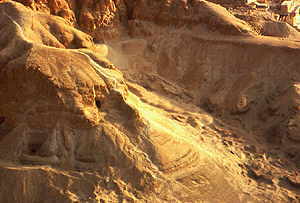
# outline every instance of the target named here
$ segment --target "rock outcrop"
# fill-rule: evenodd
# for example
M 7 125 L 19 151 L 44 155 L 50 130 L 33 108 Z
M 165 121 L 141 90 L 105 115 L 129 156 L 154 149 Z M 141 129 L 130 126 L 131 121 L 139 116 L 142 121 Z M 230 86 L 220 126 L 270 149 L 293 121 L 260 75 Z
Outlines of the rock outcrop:
M 126 34 L 124 26 L 126 25 L 128 17 L 126 3 L 122 0 L 111 0 L 103 1 L 89 0 L 85 1 L 61 0 L 17 0 L 19 2 L 35 11 L 37 11 L 61 17 L 68 21 L 68 23 L 79 28 L 83 31 L 92 35 L 95 41 L 102 41 L 105 39 L 118 39 L 122 35 Z
M 16 181 L 21 181 L 22 185 L 15 188 L 8 187 L 15 195 L 10 197 L 4 189 L 0 194 L 0 200 L 6 202 L 20 201 L 24 202 L 41 201 L 47 202 L 96 201 L 102 198 L 114 199 L 144 200 L 148 198 L 153 201 L 189 201 L 214 199 L 222 201 L 227 193 L 226 201 L 232 201 L 248 197 L 241 196 L 242 185 L 236 184 L 234 180 L 228 181 L 228 177 L 241 176 L 237 168 L 235 173 L 227 171 L 217 157 L 222 155 L 210 155 L 209 150 L 196 145 L 197 130 L 186 135 L 186 127 L 176 124 L 159 110 L 142 101 L 129 90 L 122 73 L 101 56 L 101 52 L 97 53 L 97 47 L 92 44 L 89 37 L 69 26 L 62 19 L 44 14 L 34 13 L 20 4 L 11 2 L 0 3 L 0 24 L 2 29 L 0 59 L 1 63 L 0 112 L 2 120 L 1 125 L 0 154 L 1 160 L 5 163 L 1 169 L 3 174 Z M 74 177 L 80 180 L 86 176 L 94 177 L 92 183 L 87 183 L 89 179 L 75 182 Z M 50 189 L 49 197 L 45 200 L 42 193 Z M 32 181 L 25 181 L 37 178 L 36 186 Z M 1 185 L 9 179 L 1 179 Z M 105 186 L 97 183 L 105 181 Z M 106 195 L 105 190 L 112 191 Z M 92 174 L 88 171 L 99 171 Z M 35 19 L 33 26 L 31 17 Z M 58 26 L 63 32 L 57 31 Z M 70 172 L 75 170 L 84 172 Z M 64 190 L 59 194 L 57 190 Z M 38 166 L 47 165 L 52 167 Z
M 20 2 L 36 11 L 41 11 L 50 14 L 59 16 L 65 19 L 71 24 L 76 26 L 93 37 L 96 42 L 98 42 L 127 37 L 142 26 L 147 26 L 147 22 L 154 22 L 155 24 L 189 28 L 197 28 L 201 30 L 210 30 L 213 32 L 221 32 L 221 34 L 248 35 L 254 34 L 247 24 L 231 15 L 227 10 L 220 6 L 206 1 L 192 0 L 194 1 L 179 1 L 179 0 L 167 2 L 161 1 L 139 0 L 113 0 L 101 1 L 91 0 L 79 2 L 68 0 L 45 0 L 41 1 L 35 0 L 18 0 Z
M 249 24 L 236 18 L 219 5 L 206 1 L 184 1 L 116 0 L 98 1 L 42 0 L 20 1 L 0 1 L 0 192 L 0 202 L 198 202 L 286 202 L 298 199 L 297 168 L 300 160 L 298 151 L 299 143 L 299 80 L 300 76 L 298 55 L 300 46 L 297 42 L 261 37 L 257 37 Z

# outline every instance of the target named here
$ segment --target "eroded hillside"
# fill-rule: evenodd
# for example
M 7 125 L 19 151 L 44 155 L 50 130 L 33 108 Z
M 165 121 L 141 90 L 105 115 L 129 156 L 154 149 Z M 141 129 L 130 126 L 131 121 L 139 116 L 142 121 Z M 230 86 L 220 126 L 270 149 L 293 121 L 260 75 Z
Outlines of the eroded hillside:
M 0 137 L 1 179 L 0 202 L 191 202 L 297 202 L 300 192 L 298 179 L 299 157 L 298 151 L 299 145 L 299 62 L 300 45 L 294 40 L 281 40 L 277 38 L 259 36 L 249 23 L 237 18 L 221 6 L 207 1 L 152 1 L 148 0 L 106 1 L 44 1 L 0 1 Z

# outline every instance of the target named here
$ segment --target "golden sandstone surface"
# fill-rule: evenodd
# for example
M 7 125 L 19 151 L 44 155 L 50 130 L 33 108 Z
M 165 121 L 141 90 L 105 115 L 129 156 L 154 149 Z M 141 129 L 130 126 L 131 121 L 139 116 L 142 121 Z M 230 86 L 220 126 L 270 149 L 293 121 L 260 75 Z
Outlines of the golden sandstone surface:
M 298 41 L 288 36 L 285 40 L 260 35 L 250 22 L 238 18 L 216 2 L 197 0 L 188 1 L 170 0 L 86 0 L 82 1 L 62 0 L 38 0 L 0 1 L 0 202 L 50 202 L 252 202 L 299 202 L 300 184 L 298 174 L 300 165 L 299 146 L 300 61 L 298 57 L 300 46 Z M 277 27 L 284 25 L 272 21 Z

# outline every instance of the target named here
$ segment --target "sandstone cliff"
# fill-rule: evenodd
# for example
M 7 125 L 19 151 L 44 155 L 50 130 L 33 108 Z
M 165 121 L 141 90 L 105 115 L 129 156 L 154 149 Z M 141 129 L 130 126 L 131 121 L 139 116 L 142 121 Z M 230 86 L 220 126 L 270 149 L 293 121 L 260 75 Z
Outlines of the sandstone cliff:
M 248 23 L 235 17 L 219 5 L 206 1 L 152 1 L 148 0 L 92 1 L 30 1 L 0 1 L 0 124 L 0 202 L 191 202 L 280 202 L 297 201 L 299 186 L 297 173 L 300 161 L 298 152 L 299 142 L 299 61 L 296 57 L 300 51 L 300 44 L 292 40 L 283 41 L 279 39 L 259 36 Z

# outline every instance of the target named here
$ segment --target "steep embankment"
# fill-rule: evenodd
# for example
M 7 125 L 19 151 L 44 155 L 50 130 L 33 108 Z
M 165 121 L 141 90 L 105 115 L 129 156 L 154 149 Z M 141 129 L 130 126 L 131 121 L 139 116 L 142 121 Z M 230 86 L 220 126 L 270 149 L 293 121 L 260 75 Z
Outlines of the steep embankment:
M 1 184 L 4 189 L 0 191 L 0 200 L 4 202 L 66 202 L 83 201 L 92 202 L 108 200 L 117 201 L 169 201 L 182 201 L 215 200 L 232 202 L 251 198 L 242 189 L 250 190 L 243 179 L 242 170 L 238 166 L 239 161 L 224 151 L 218 152 L 208 144 L 198 143 L 200 129 L 184 126 L 172 120 L 168 112 L 145 103 L 129 90 L 120 72 L 94 52 L 98 51 L 90 42 L 90 37 L 65 25 L 62 20 L 52 16 L 32 12 L 19 4 L 9 2 L 0 4 L 1 16 L 0 24 L 2 28 L 0 58 L 1 62 L 0 113 L 2 119 L 0 147 L 1 155 Z M 90 49 L 66 49 L 66 47 L 74 47 L 78 39 L 82 39 L 81 44 L 89 44 Z M 190 119 L 201 124 L 201 114 L 195 112 Z M 69 33 L 67 37 L 53 30 L 52 27 L 59 27 Z M 20 182 L 17 187 L 7 184 L 9 182 Z M 224 153 L 228 154 L 228 162 L 223 162 Z M 34 33 L 37 40 L 33 39 L 31 33 Z M 7 195 L 9 190 L 15 195 Z M 32 26 L 32 18 L 36 20 Z M 49 191 L 45 197 L 44 191 Z
M 161 27 L 148 23 L 148 26 L 136 26 L 132 36 L 140 39 L 125 40 L 121 42 L 114 42 L 110 44 L 112 48 L 108 55 L 110 59 L 124 69 L 127 78 L 163 95 L 182 102 L 193 103 L 220 119 L 229 125 L 226 137 L 234 137 L 224 141 L 229 145 L 240 148 L 252 155 L 246 156 L 251 160 L 251 164 L 247 166 L 249 170 L 248 175 L 254 179 L 260 187 L 280 188 L 292 199 L 297 199 L 298 189 L 299 154 L 297 150 L 299 146 L 298 136 L 300 130 L 298 125 L 299 119 L 299 62 L 298 56 L 300 49 L 299 43 L 268 37 L 233 37 L 224 35 L 220 37 L 217 33 L 196 33 L 186 29 L 175 29 L 166 27 Z M 247 140 L 242 145 L 238 144 L 241 140 Z M 183 122 L 187 122 L 186 117 L 182 117 Z M 147 24 L 144 20 L 138 25 Z M 275 201 L 273 196 L 268 201 Z M 280 31 L 280 38 L 284 32 Z
M 237 19 L 220 6 L 204 1 L 139 1 L 85 1 L 80 4 L 76 1 L 21 1 L 33 10 L 9 1 L 0 4 L 0 119 L 0 153 L 1 161 L 0 202 L 101 202 L 105 201 L 178 202 L 286 202 L 298 199 L 297 165 L 298 155 L 295 149 L 292 155 L 287 146 L 297 149 L 299 129 L 297 125 L 299 114 L 299 62 L 297 58 L 300 46 L 296 43 L 264 38 L 256 38 L 247 23 Z M 94 44 L 92 41 L 107 40 L 107 44 Z M 93 37 L 75 29 L 72 25 L 92 35 Z M 48 13 L 61 16 L 66 20 L 53 16 Z M 20 182 L 16 187 L 12 182 Z

